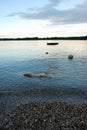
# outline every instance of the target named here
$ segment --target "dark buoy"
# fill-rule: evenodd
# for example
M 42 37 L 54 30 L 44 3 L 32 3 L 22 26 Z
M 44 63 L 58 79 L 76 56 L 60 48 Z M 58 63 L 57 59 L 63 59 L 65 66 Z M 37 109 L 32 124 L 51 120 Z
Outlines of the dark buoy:
M 71 53 L 69 56 L 68 54 L 68 59 L 73 59 L 73 55 Z
M 48 54 L 48 52 L 45 52 L 45 54 Z

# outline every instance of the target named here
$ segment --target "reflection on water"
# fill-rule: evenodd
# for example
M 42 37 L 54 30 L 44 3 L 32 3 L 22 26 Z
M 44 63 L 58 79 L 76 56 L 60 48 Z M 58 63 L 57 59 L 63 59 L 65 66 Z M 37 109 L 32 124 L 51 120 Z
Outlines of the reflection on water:
M 52 46 L 47 46 L 47 42 L 54 42 L 52 41 L 4 41 L 0 42 L 0 101 L 1 113 L 3 112 L 13 105 L 14 106 L 19 103 L 21 102 L 34 101 L 62 101 L 83 103 L 83 102 L 87 103 L 87 50 L 87 41 L 66 41 L 62 40 L 64 41 L 56 41 L 60 43 L 58 44 L 60 45 Z M 42 78 L 34 77 L 30 78 L 26 77 L 23 76 L 24 73 L 31 73 L 36 75 L 41 74 L 47 74 L 47 78 Z M 68 57 L 69 54 L 73 54 L 74 58 L 73 60 L 69 60 Z M 3 106 L 5 106 L 4 108 L 3 110 Z M 45 53 L 48 52 L 48 54 Z

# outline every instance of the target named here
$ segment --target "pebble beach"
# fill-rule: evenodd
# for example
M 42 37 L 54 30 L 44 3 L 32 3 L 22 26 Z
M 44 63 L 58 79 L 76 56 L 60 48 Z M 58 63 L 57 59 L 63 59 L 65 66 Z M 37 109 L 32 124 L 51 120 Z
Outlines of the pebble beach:
M 16 109 L 10 113 L 0 119 L 0 130 L 87 130 L 87 104 L 71 104 L 63 102 L 32 102 L 30 103 L 24 104 L 20 104 L 20 105 L 16 107 Z

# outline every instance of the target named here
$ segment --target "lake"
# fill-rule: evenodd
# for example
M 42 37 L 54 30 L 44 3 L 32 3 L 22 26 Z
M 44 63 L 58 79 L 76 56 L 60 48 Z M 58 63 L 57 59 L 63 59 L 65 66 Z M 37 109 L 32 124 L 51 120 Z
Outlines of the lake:
M 61 101 L 71 103 L 87 103 L 87 41 L 73 40 L 69 40 L 45 41 L 41 40 L 43 41 L 1 41 L 0 44 L 0 114 L 8 112 L 16 106 L 22 103 L 32 102 L 49 101 L 49 102 L 54 101 Z M 24 77 L 23 73 L 31 73 L 37 75 L 47 74 L 47 77 L 45 77 L 41 78 L 36 76 L 32 77 Z M 47 45 L 47 42 L 59 42 L 59 44 L 53 46 Z M 69 54 L 71 54 L 75 57 L 71 60 L 69 60 L 68 57 Z M 45 53 L 48 52 L 48 54 Z

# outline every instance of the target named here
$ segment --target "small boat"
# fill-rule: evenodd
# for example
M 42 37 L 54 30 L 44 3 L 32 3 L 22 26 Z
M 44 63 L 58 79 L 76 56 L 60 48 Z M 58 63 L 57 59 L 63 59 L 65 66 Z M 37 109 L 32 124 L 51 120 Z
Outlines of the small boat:
M 60 43 L 54 42 L 56 43 L 51 42 L 53 43 L 47 43 L 47 45 L 58 45 Z

